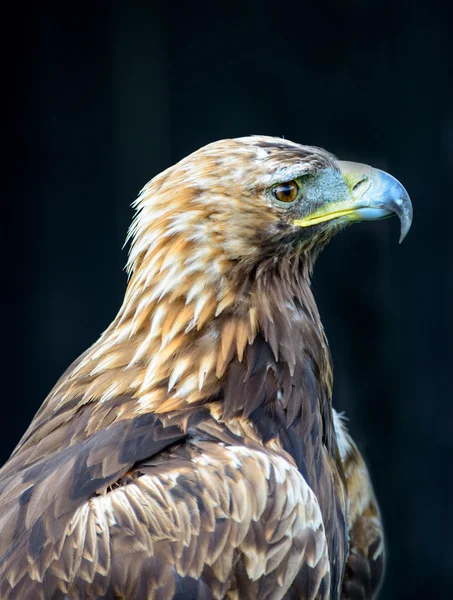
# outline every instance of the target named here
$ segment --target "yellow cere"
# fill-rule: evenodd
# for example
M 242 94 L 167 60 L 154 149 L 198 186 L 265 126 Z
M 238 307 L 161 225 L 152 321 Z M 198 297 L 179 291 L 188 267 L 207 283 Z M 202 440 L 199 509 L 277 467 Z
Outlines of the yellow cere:
M 308 216 L 304 219 L 296 220 L 292 223 L 296 226 L 303 227 L 311 226 L 334 219 L 347 216 L 351 220 L 359 220 L 360 218 L 355 207 L 347 206 L 346 201 L 341 209 L 341 205 L 337 205 L 336 210 L 333 211 L 328 209 L 332 209 L 332 206 L 328 207 L 323 211 L 318 212 Z

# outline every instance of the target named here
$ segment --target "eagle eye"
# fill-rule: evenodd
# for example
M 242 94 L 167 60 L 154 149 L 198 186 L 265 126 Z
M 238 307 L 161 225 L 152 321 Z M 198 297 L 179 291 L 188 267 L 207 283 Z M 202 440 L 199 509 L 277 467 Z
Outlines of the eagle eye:
M 280 203 L 284 203 L 286 204 L 294 202 L 297 198 L 299 194 L 299 185 L 295 180 L 291 180 L 291 181 L 279 184 L 272 188 L 272 194 L 275 199 Z

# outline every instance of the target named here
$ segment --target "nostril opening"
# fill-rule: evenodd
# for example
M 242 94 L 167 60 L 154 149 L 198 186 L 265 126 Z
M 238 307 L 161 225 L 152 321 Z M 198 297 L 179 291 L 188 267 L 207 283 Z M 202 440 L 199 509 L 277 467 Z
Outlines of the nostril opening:
M 353 190 L 355 190 L 357 189 L 365 183 L 368 182 L 369 179 L 367 175 L 363 175 L 357 183 L 353 186 Z
M 353 186 L 352 190 L 354 194 L 360 193 L 364 193 L 368 187 L 369 185 L 369 178 L 367 175 L 363 175 L 357 183 Z

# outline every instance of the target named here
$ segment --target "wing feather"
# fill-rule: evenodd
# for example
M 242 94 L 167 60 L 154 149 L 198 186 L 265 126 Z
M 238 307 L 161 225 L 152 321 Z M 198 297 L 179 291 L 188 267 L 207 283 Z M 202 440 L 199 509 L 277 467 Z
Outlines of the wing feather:
M 298 571 L 303 568 L 310 582 L 297 597 L 309 599 L 328 598 L 330 571 L 324 528 L 318 502 L 298 470 L 281 456 L 240 446 L 221 446 L 213 441 L 175 446 L 163 462 L 159 457 L 136 463 L 128 478 L 114 486 L 104 482 L 104 489 L 79 503 L 78 507 L 57 520 L 65 522 L 64 528 L 56 527 L 52 501 L 39 489 L 39 499 L 47 507 L 33 523 L 31 532 L 11 554 L 4 553 L 0 568 L 1 578 L 0 599 L 17 597 L 54 598 L 149 598 L 167 600 L 174 598 L 255 598 L 259 600 L 277 600 L 284 597 Z
M 345 572 L 341 596 L 341 600 L 372 600 L 376 598 L 384 576 L 385 564 L 384 532 L 379 509 L 367 467 L 356 445 L 347 431 L 341 418 L 334 410 L 334 424 L 345 474 L 347 485 L 349 511 L 348 520 L 350 540 L 350 550 Z

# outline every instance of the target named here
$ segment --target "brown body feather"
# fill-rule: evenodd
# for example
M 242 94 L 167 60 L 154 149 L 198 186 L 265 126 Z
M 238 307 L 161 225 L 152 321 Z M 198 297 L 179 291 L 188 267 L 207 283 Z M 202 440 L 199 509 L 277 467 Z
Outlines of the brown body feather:
M 339 598 L 346 567 L 342 598 L 371 598 L 378 584 L 363 582 L 364 596 L 352 594 L 359 561 L 368 561 L 372 580 L 376 542 L 382 534 L 373 495 L 367 505 L 354 499 L 361 490 L 360 478 L 366 470 L 357 451 L 340 457 L 331 403 L 332 377 L 328 348 L 308 279 L 321 239 L 307 241 L 310 252 L 302 255 L 291 238 L 280 245 L 277 216 L 265 213 L 254 199 L 283 160 L 303 168 L 331 168 L 335 161 L 325 152 L 270 138 L 253 138 L 249 141 L 225 141 L 221 147 L 208 146 L 151 181 L 138 201 L 139 215 L 132 229 L 131 278 L 121 312 L 103 336 L 60 378 L 0 475 L 0 598 L 88 598 L 163 599 L 220 598 L 292 599 Z M 351 553 L 348 561 L 348 534 L 351 538 Z

